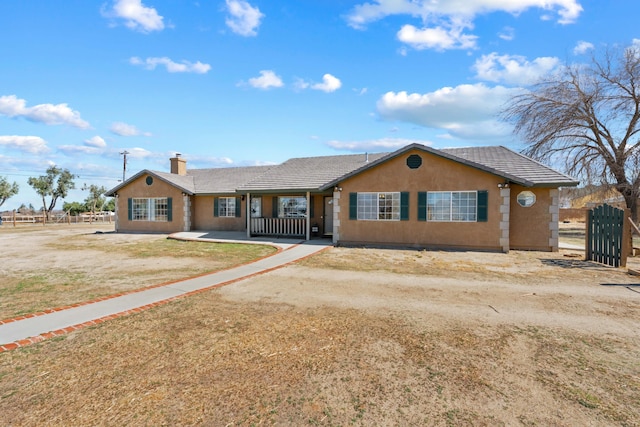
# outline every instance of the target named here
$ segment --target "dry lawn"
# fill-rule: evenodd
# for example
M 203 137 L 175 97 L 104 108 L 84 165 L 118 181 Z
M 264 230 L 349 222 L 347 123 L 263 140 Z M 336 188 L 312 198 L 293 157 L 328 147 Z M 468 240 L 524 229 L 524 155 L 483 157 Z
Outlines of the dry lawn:
M 118 293 L 125 292 L 218 270 L 266 256 L 275 252 L 274 248 L 266 246 L 230 244 L 214 245 L 198 242 L 186 242 L 167 239 L 167 235 L 151 234 L 115 234 L 113 224 L 71 225 L 0 227 L 0 241 L 3 247 L 0 268 L 0 320 L 39 311 L 49 308 L 64 306 Z
M 571 250 L 555 254 L 516 251 L 509 254 L 333 248 L 297 264 L 186 299 L 17 350 L 0 354 L 0 410 L 5 425 L 191 425 L 234 426 L 243 425 L 588 426 L 640 426 L 640 281 L 622 269 L 607 268 L 584 262 Z M 131 258 L 132 266 L 147 261 L 119 251 L 119 256 Z M 116 235 L 107 234 L 103 245 L 118 245 Z M 164 257 L 163 264 L 167 269 L 172 257 Z

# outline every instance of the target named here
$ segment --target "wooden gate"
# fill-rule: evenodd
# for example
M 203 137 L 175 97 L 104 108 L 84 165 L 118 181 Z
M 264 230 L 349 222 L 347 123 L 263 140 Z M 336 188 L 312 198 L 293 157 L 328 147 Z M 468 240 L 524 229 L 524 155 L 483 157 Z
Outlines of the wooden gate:
M 628 227 L 625 227 L 627 214 L 625 210 L 616 208 L 610 205 L 604 204 L 588 211 L 587 215 L 586 244 L 586 259 L 600 263 L 616 267 L 622 267 L 626 266 L 627 256 L 630 250 L 629 243 L 630 235 L 628 231 Z

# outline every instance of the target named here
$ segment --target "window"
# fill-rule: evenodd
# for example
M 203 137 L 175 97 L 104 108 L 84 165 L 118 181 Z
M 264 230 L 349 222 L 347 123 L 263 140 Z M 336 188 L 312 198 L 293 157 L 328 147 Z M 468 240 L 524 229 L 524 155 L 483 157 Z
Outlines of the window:
M 533 192 L 529 191 L 523 191 L 518 194 L 517 198 L 517 202 L 520 206 L 525 207 L 529 207 L 535 204 L 536 200 L 536 196 Z
M 130 219 L 133 221 L 170 221 L 170 198 L 163 197 L 165 198 L 131 198 L 131 212 Z
M 278 197 L 278 211 L 277 213 L 279 218 L 300 218 L 306 216 L 307 208 L 307 201 L 305 197 L 293 196 L 295 197 Z
M 218 197 L 218 217 L 236 217 L 236 197 Z
M 426 203 L 427 216 L 426 217 L 427 221 L 446 222 L 473 222 L 477 221 L 477 192 L 473 191 L 460 191 L 458 192 L 428 192 Z
M 251 217 L 254 218 L 258 218 L 262 217 L 262 198 L 260 197 L 252 197 L 250 206 L 251 212 Z
M 400 220 L 400 209 L 401 199 L 399 191 L 390 193 L 357 193 L 357 220 Z

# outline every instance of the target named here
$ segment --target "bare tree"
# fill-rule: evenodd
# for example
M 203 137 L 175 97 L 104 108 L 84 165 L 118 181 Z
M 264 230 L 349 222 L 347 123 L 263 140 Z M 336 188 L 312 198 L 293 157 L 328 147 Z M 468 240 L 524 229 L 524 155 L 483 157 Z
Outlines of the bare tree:
M 564 159 L 567 172 L 590 183 L 600 183 L 610 185 L 622 195 L 634 221 L 638 220 L 637 200 L 640 195 L 640 146 L 638 138 L 640 114 L 640 47 L 630 47 L 623 49 L 607 49 L 599 55 L 594 54 L 589 64 L 574 64 L 565 66 L 558 72 L 543 79 L 529 90 L 512 98 L 502 113 L 502 117 L 514 124 L 516 133 L 523 137 L 527 146 L 525 153 L 539 160 L 555 162 Z

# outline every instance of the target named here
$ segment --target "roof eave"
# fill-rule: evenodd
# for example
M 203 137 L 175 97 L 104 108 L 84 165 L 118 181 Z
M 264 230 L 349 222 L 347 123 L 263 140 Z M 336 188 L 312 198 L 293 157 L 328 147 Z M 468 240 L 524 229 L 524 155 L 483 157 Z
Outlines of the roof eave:
M 164 177 L 153 171 L 147 170 L 146 169 L 137 173 L 117 186 L 105 193 L 105 197 L 115 197 L 118 191 L 128 185 L 133 181 L 146 174 L 154 177 L 180 190 L 184 193 L 188 195 L 192 195 L 196 194 L 193 191 L 164 178 Z

